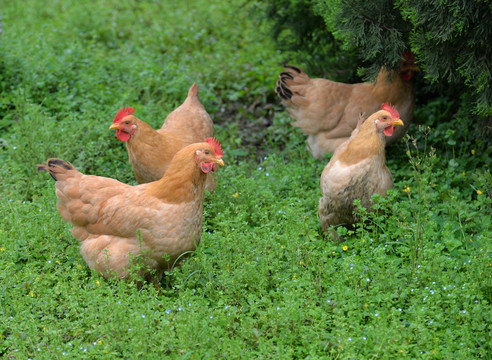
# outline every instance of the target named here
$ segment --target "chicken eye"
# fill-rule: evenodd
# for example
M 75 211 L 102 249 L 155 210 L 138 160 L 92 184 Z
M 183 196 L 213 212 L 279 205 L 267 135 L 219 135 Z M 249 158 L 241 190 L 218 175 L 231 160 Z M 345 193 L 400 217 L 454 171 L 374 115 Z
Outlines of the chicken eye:
M 208 156 L 209 152 L 208 150 L 207 150 L 205 150 L 205 154 L 207 154 Z

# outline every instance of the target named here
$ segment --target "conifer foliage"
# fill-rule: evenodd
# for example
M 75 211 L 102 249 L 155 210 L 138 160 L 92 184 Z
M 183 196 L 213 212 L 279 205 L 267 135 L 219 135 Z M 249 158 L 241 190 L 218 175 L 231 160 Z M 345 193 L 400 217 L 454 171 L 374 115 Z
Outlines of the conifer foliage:
M 342 42 L 336 39 L 333 33 L 328 31 L 323 17 L 317 11 L 318 4 L 311 0 L 267 0 L 269 1 L 256 3 L 255 10 L 259 7 L 266 18 L 270 20 L 272 37 L 276 42 L 279 49 L 284 53 L 285 63 L 297 63 L 301 62 L 307 71 L 339 81 L 357 80 L 354 76 L 357 61 L 354 51 L 341 51 Z

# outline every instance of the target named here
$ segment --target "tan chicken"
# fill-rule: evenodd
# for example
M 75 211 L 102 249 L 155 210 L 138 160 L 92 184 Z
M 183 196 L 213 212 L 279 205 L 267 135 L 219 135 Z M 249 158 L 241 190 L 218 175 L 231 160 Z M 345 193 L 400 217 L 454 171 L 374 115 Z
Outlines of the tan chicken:
M 378 194 L 384 196 L 393 185 L 392 175 L 385 163 L 385 140 L 394 134 L 396 130 L 395 126 L 404 126 L 397 110 L 389 104 L 383 104 L 382 109 L 369 117 L 365 121 L 360 117 L 356 128 L 349 139 L 337 148 L 334 154 L 322 173 L 320 181 L 322 196 L 319 201 L 319 214 L 322 227 L 325 232 L 329 231 L 331 225 L 349 225 L 358 221 L 358 216 L 353 212 L 357 209 L 353 204 L 355 199 L 360 199 L 361 205 L 370 210 L 372 194 Z
M 386 102 L 393 104 L 401 112 L 406 124 L 399 128 L 386 141 L 390 145 L 405 133 L 413 117 L 415 99 L 413 87 L 410 81 L 417 68 L 414 63 L 414 56 L 409 52 L 405 52 L 399 70 L 388 72 L 382 67 L 375 84 L 368 83 L 348 84 L 335 82 L 325 79 L 312 79 L 300 68 L 288 65 L 284 67 L 284 71 L 279 76 L 276 87 L 276 92 L 284 104 L 288 106 L 287 110 L 295 120 L 292 125 L 300 128 L 308 138 L 308 143 L 314 157 L 321 159 L 325 153 L 333 153 L 337 147 L 349 138 L 352 132 L 356 127 L 359 114 L 369 115 L 375 112 Z
M 209 138 L 206 142 L 189 145 L 177 152 L 164 176 L 158 181 L 134 186 L 130 186 L 109 178 L 82 174 L 70 164 L 60 159 L 49 159 L 44 165 L 38 165 L 39 171 L 48 171 L 55 182 L 58 211 L 64 219 L 74 225 L 72 232 L 73 236 L 81 241 L 80 251 L 88 266 L 106 278 L 114 276 L 127 279 L 132 258 L 141 254 L 146 270 L 140 275 L 147 279 L 160 280 L 164 271 L 170 269 L 180 260 L 182 255 L 195 249 L 200 242 L 202 225 L 204 188 L 207 174 L 215 170 L 216 164 L 223 165 L 221 145 L 215 140 Z
M 110 129 L 115 129 L 117 138 L 126 143 L 129 160 L 138 183 L 145 183 L 159 180 L 168 168 L 174 155 L 181 149 L 190 144 L 204 141 L 208 137 L 213 137 L 214 129 L 212 120 L 200 101 L 198 95 L 198 86 L 194 83 L 189 90 L 188 96 L 182 105 L 170 113 L 159 130 L 155 130 L 148 124 L 134 116 L 134 109 L 130 107 L 123 108 L 117 114 Z M 210 191 L 213 187 L 213 181 L 210 175 L 206 185 Z

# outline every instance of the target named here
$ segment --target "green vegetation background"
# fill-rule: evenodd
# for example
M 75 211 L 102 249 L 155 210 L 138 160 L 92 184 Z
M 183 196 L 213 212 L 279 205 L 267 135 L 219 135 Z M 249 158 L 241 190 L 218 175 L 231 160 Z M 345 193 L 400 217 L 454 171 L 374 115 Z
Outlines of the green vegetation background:
M 339 245 L 323 239 L 318 220 L 319 177 L 326 162 L 311 158 L 301 133 L 289 125 L 289 116 L 274 95 L 273 87 L 285 56 L 276 50 L 254 5 L 237 1 L 135 1 L 107 0 L 96 2 L 27 0 L 2 2 L 2 35 L 0 49 L 0 271 L 0 356 L 11 359 L 106 358 L 283 358 L 490 358 L 492 282 L 491 235 L 491 151 L 483 123 L 457 118 L 445 97 L 418 106 L 409 139 L 387 149 L 388 164 L 395 178 L 395 188 L 386 199 L 376 199 L 376 213 L 364 215 L 366 226 L 345 232 L 346 242 Z M 38 174 L 35 165 L 53 156 L 69 161 L 84 173 L 112 177 L 128 183 L 134 183 L 125 148 L 108 128 L 119 107 L 134 106 L 137 116 L 156 128 L 185 97 L 191 83 L 198 83 L 201 99 L 215 122 L 217 138 L 223 143 L 226 163 L 216 193 L 207 194 L 202 241 L 198 250 L 173 272 L 166 275 L 159 290 L 150 285 L 138 290 L 133 282 L 107 281 L 90 271 L 78 253 L 78 244 L 56 210 L 54 184 L 47 174 Z

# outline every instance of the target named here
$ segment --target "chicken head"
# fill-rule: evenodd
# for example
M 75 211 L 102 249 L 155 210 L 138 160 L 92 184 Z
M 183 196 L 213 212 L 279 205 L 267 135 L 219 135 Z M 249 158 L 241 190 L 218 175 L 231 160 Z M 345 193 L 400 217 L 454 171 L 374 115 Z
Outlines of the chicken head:
M 119 140 L 123 142 L 127 142 L 135 132 L 137 127 L 135 120 L 136 118 L 132 114 L 134 113 L 134 109 L 130 107 L 124 107 L 117 113 L 114 120 L 112 126 L 111 124 L 110 129 L 116 130 L 116 135 Z

